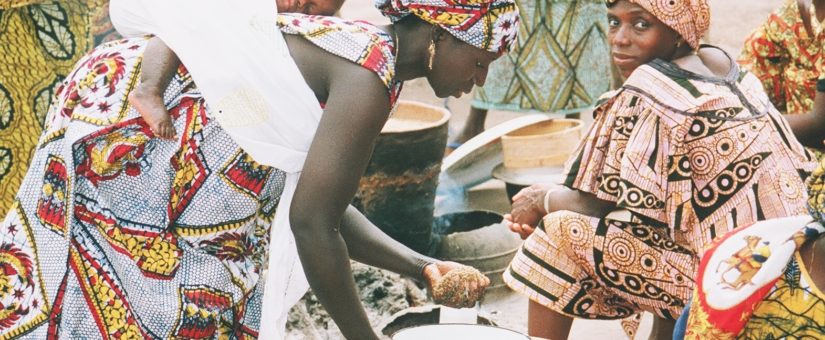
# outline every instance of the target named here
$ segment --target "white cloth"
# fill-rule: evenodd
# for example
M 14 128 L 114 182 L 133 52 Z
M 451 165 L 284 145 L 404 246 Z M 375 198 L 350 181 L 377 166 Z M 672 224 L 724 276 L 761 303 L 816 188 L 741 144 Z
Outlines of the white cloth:
M 230 136 L 259 163 L 270 165 L 288 172 L 300 172 L 322 112 L 319 103 L 306 83 L 290 55 L 282 35 L 277 27 L 275 2 L 270 0 L 248 0 L 241 5 L 225 0 L 115 0 L 110 2 L 110 15 L 116 30 L 127 36 L 154 34 L 162 39 L 178 56 L 189 71 L 211 108 L 211 112 Z
M 205 98 L 211 113 L 233 140 L 259 163 L 277 168 L 289 173 L 272 230 L 260 333 L 260 339 L 279 339 L 284 337 L 284 327 L 288 310 L 303 294 L 308 286 L 299 261 L 288 217 L 289 208 L 299 175 L 322 114 L 320 105 L 295 64 L 276 23 L 277 9 L 274 0 L 248 0 L 240 3 L 223 0 L 111 0 L 110 14 L 113 25 L 123 36 L 155 35 L 174 51 L 185 66 Z

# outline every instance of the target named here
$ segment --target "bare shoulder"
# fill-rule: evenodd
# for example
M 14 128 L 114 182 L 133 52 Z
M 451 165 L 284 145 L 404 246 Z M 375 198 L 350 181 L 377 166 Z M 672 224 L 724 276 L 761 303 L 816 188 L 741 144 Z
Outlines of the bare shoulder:
M 696 74 L 707 77 L 724 77 L 728 75 L 734 62 L 725 52 L 717 48 L 702 48 L 695 54 L 691 54 L 671 61 L 681 68 Z
M 349 95 L 354 95 L 355 99 L 375 99 L 388 98 L 388 89 L 375 73 L 351 61 L 327 51 L 304 38 L 296 35 L 284 35 L 286 40 L 290 53 L 308 85 L 313 91 L 320 102 L 326 103 L 334 92 L 345 92 Z
M 384 120 L 389 114 L 391 108 L 390 103 L 390 91 L 376 73 L 352 62 L 347 62 L 335 65 L 331 71 L 329 99 L 330 98 L 328 109 L 333 109 L 347 111 L 360 111 L 354 113 L 358 117 Z M 331 105 L 339 105 L 335 109 Z
M 730 56 L 722 50 L 718 48 L 703 48 L 699 50 L 698 55 L 702 62 L 714 75 L 722 77 L 726 76 L 730 72 L 733 62 Z

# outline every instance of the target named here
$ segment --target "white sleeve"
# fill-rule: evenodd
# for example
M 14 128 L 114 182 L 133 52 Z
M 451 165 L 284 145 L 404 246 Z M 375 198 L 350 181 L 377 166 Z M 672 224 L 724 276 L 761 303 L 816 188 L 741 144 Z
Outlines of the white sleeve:
M 110 12 L 113 24 L 123 35 L 130 36 L 153 34 L 161 39 L 178 57 L 187 69 L 209 105 L 210 112 L 233 139 L 259 163 L 272 166 L 288 172 L 297 172 L 301 169 L 322 113 L 320 105 L 295 64 L 277 24 L 277 2 L 270 0 L 245 0 L 242 5 L 228 0 L 112 0 Z
M 157 27 L 154 25 L 154 21 L 147 9 L 144 1 L 130 0 L 110 0 L 109 7 L 109 11 L 110 19 L 115 29 L 124 37 L 138 37 L 157 33 Z

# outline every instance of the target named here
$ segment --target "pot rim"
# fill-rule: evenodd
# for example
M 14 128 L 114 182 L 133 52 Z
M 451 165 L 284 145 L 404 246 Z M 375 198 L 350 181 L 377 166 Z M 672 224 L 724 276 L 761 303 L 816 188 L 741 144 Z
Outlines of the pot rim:
M 432 121 L 427 121 L 421 120 L 421 126 L 413 129 L 406 129 L 386 131 L 382 128 L 381 135 L 407 133 L 421 131 L 439 127 L 448 123 L 448 122 L 451 117 L 451 112 L 445 108 L 436 106 L 419 101 L 407 100 L 399 100 L 395 109 L 396 111 L 400 109 L 401 106 L 413 106 L 423 108 L 432 111 L 437 111 L 443 114 L 438 120 Z M 394 118 L 401 120 L 411 120 L 391 115 L 387 120 Z
M 477 324 L 463 323 L 449 323 L 445 324 L 435 324 L 421 325 L 405 328 L 397 331 L 393 333 L 390 337 L 392 339 L 398 334 L 404 331 L 413 329 L 417 328 L 438 326 L 445 325 L 460 325 L 467 326 L 482 327 L 491 328 L 504 331 L 511 333 L 516 336 L 522 337 L 526 340 L 531 340 L 528 336 L 518 332 L 510 329 L 497 326 Z

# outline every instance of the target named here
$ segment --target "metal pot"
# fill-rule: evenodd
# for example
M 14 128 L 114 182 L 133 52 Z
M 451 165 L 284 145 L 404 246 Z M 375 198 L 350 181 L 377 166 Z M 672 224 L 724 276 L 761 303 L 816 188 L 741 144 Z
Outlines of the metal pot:
M 472 211 L 452 213 L 436 217 L 434 225 L 435 232 L 441 237 L 434 255 L 440 259 L 453 261 L 477 268 L 491 279 L 490 288 L 496 288 L 504 285 L 502 274 L 509 264 L 522 241 L 503 224 L 501 215 L 493 212 L 476 210 Z

